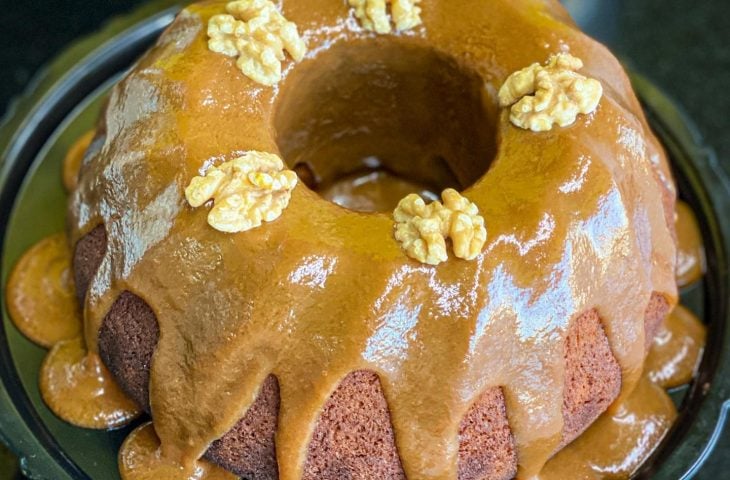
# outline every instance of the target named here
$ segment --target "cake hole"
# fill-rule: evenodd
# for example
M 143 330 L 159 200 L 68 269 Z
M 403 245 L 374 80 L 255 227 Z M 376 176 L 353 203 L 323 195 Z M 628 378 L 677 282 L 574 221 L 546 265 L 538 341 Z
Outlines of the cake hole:
M 497 109 L 487 92 L 484 81 L 475 73 L 461 66 L 453 59 L 426 47 L 415 45 L 407 38 L 386 38 L 336 45 L 297 66 L 281 85 L 274 121 L 279 150 L 289 166 L 297 172 L 302 182 L 328 200 L 355 211 L 374 212 L 392 211 L 400 199 L 410 193 L 419 193 L 427 199 L 435 199 L 444 188 L 464 189 L 472 184 L 486 172 L 496 152 L 495 136 Z

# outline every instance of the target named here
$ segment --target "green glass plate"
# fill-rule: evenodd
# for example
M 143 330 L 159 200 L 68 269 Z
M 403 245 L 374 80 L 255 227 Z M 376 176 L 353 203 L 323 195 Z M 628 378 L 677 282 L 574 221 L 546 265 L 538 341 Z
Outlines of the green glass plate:
M 110 24 L 99 33 L 78 43 L 55 61 L 21 100 L 14 105 L 0 133 L 0 227 L 2 256 L 1 273 L 3 293 L 8 272 L 26 249 L 47 235 L 64 229 L 66 198 L 61 182 L 62 159 L 72 143 L 94 125 L 106 93 L 141 53 L 151 45 L 179 8 L 178 1 L 161 0 Z M 698 135 L 677 108 L 644 79 L 635 76 L 635 84 L 651 122 L 671 156 L 682 195 L 695 209 L 702 225 L 708 258 L 708 273 L 702 283 L 683 293 L 683 301 L 705 320 L 710 330 L 708 346 L 697 381 L 689 387 L 671 392 L 683 413 L 660 450 L 639 475 L 672 480 L 693 475 L 715 443 L 730 404 L 729 332 L 726 327 L 728 320 L 728 250 L 730 234 L 718 221 L 719 212 L 730 212 L 730 189 L 711 152 L 703 147 Z M 46 351 L 31 343 L 14 328 L 4 310 L 0 329 L 0 438 L 18 454 L 23 472 L 32 478 L 55 480 L 118 479 L 116 452 L 130 428 L 112 432 L 91 431 L 73 427 L 56 418 L 42 403 L 37 385 L 39 368 Z

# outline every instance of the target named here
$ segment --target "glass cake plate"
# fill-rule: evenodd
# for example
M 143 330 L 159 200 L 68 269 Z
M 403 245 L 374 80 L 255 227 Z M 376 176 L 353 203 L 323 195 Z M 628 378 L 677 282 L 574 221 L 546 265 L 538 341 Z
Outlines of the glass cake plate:
M 0 132 L 0 223 L 1 273 L 3 293 L 10 269 L 26 249 L 46 236 L 65 229 L 66 196 L 61 183 L 61 165 L 68 147 L 95 124 L 106 93 L 173 19 L 180 6 L 173 0 L 160 0 L 109 24 L 102 31 L 75 44 L 49 66 L 24 96 L 13 104 Z M 702 466 L 722 432 L 730 406 L 730 338 L 729 319 L 730 285 L 728 254 L 730 247 L 730 223 L 717 220 L 730 214 L 730 184 L 711 150 L 703 146 L 702 139 L 686 116 L 654 86 L 639 75 L 632 75 L 636 90 L 643 103 L 650 122 L 670 155 L 681 196 L 694 210 L 701 226 L 707 258 L 707 272 L 703 281 L 682 292 L 682 302 L 702 318 L 708 328 L 708 341 L 699 372 L 692 384 L 670 392 L 681 413 L 666 439 L 636 476 L 670 480 L 691 478 Z M 3 307 L 0 342 L 0 439 L 19 455 L 22 471 L 31 478 L 55 480 L 118 479 L 117 451 L 124 438 L 136 424 L 114 432 L 83 430 L 60 421 L 42 402 L 38 387 L 38 371 L 46 351 L 30 342 L 15 329 Z

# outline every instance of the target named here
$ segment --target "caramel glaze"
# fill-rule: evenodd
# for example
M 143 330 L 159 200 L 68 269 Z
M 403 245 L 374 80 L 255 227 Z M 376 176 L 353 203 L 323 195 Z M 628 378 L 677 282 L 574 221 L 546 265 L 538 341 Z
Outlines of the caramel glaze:
M 48 348 L 60 341 L 80 337 L 82 328 L 81 315 L 75 293 L 73 278 L 70 268 L 71 256 L 66 235 L 61 233 L 43 239 L 25 252 L 14 268 L 9 278 L 6 293 L 6 302 L 9 313 L 16 327 L 28 338 L 39 345 Z
M 670 397 L 657 385 L 644 376 L 630 395 L 596 420 L 589 429 L 549 461 L 539 476 L 539 480 L 554 480 L 577 479 L 585 480 L 620 479 L 627 479 L 640 467 L 664 437 L 676 417 L 676 409 Z
M 686 203 L 679 201 L 676 207 L 676 220 L 677 244 L 678 248 L 677 271 L 676 275 L 678 286 L 683 287 L 691 284 L 699 280 L 705 272 L 705 257 L 702 239 L 696 217 L 690 208 Z
M 217 1 L 189 7 L 131 73 L 115 88 L 101 126 L 107 137 L 98 154 L 87 160 L 70 205 L 69 225 L 73 242 L 101 223 L 107 230 L 110 246 L 86 297 L 85 334 L 90 350 L 95 351 L 101 321 L 115 299 L 126 289 L 145 299 L 159 320 L 160 338 L 151 368 L 150 405 L 164 455 L 191 468 L 212 441 L 226 433 L 251 405 L 262 382 L 271 372 L 279 379 L 281 402 L 276 445 L 281 480 L 299 479 L 308 442 L 321 408 L 338 384 L 352 370 L 372 370 L 381 377 L 405 474 L 412 479 L 456 479 L 459 423 L 469 407 L 487 387 L 502 386 L 518 451 L 520 477 L 535 476 L 560 445 L 562 427 L 563 343 L 571 318 L 596 307 L 622 371 L 622 398 L 628 398 L 640 379 L 645 354 L 643 317 L 653 291 L 676 303 L 675 248 L 672 231 L 674 189 L 666 162 L 618 62 L 607 50 L 576 29 L 557 2 L 531 1 L 423 0 L 423 26 L 408 34 L 375 38 L 359 29 L 345 1 L 282 1 L 283 14 L 298 25 L 311 50 L 302 65 L 285 64 L 285 78 L 278 88 L 264 88 L 243 78 L 231 59 L 207 51 L 205 33 L 207 18 L 222 11 L 225 2 Z M 280 220 L 241 235 L 224 235 L 207 226 L 205 209 L 187 208 L 182 189 L 206 164 L 230 159 L 249 149 L 280 153 L 273 117 L 281 95 L 297 95 L 297 85 L 290 82 L 298 68 L 335 68 L 328 51 L 371 42 L 373 58 L 379 45 L 437 53 L 482 79 L 481 95 L 495 131 L 495 157 L 475 166 L 451 165 L 466 186 L 473 172 L 490 170 L 464 191 L 485 216 L 489 238 L 483 252 L 473 263 L 453 259 L 435 268 L 409 261 L 394 240 L 392 220 L 388 214 L 352 212 L 328 202 L 301 184 Z M 573 126 L 536 135 L 510 126 L 506 112 L 497 113 L 495 93 L 509 73 L 567 48 L 587 64 L 582 73 L 601 80 L 606 92 L 596 113 L 579 118 Z M 361 88 L 371 88 L 367 74 L 355 78 Z M 385 72 L 381 88 L 393 79 Z
M 6 302 L 10 316 L 18 329 L 33 342 L 45 348 L 53 347 L 44 359 L 39 376 L 39 386 L 42 397 L 48 406 L 56 415 L 73 424 L 84 428 L 105 429 L 117 428 L 131 421 L 140 413 L 139 409 L 121 390 L 96 353 L 87 352 L 82 337 L 82 323 L 72 275 L 70 270 L 71 254 L 65 234 L 61 233 L 45 238 L 25 252 L 14 268 L 9 278 L 6 293 Z
M 85 154 L 95 136 L 96 131 L 90 130 L 77 140 L 68 151 L 63 163 L 62 178 L 64 187 L 68 192 L 72 192 L 77 186 L 78 177 L 81 165 Z
M 693 376 L 702 354 L 705 343 L 706 329 L 702 323 L 687 309 L 679 305 L 668 317 L 657 334 L 645 364 L 645 372 L 650 380 L 665 388 L 675 387 L 688 383 Z
M 50 350 L 43 362 L 39 376 L 41 394 L 48 407 L 58 416 L 68 422 L 81 427 L 93 429 L 113 429 L 126 425 L 141 413 L 140 408 L 121 390 L 97 354 L 87 351 L 82 338 L 78 338 L 59 342 Z
M 386 212 L 393 211 L 401 199 L 412 193 L 417 193 L 426 199 L 435 200 L 439 197 L 427 187 L 401 178 L 386 171 L 378 170 L 373 170 L 354 174 L 344 178 L 321 190 L 322 197 L 336 204 L 354 211 L 363 212 Z
M 119 452 L 119 469 L 122 480 L 234 480 L 238 477 L 226 471 L 205 461 L 199 461 L 194 470 L 187 473 L 182 470 L 180 464 L 162 457 L 160 453 L 159 442 L 151 422 L 147 422 L 134 430 L 125 440 Z

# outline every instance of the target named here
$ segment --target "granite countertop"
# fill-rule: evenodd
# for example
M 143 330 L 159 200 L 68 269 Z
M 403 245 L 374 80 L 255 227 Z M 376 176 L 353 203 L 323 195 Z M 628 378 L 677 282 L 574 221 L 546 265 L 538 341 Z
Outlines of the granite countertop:
M 714 148 L 725 170 L 730 172 L 730 84 L 730 2 L 725 0 L 564 0 L 578 21 L 588 32 L 606 43 L 636 70 L 651 79 L 681 105 L 698 126 L 708 145 Z M 0 99 L 0 116 L 6 111 L 9 100 L 24 89 L 41 66 L 77 37 L 94 31 L 109 17 L 129 10 L 145 0 L 98 0 L 92 3 L 82 0 L 47 0 L 36 2 L 3 2 L 0 18 Z M 711 459 L 696 479 L 725 479 L 730 468 L 730 428 L 728 428 Z M 4 452 L 0 449 L 0 478 L 11 478 L 12 474 L 3 465 Z

